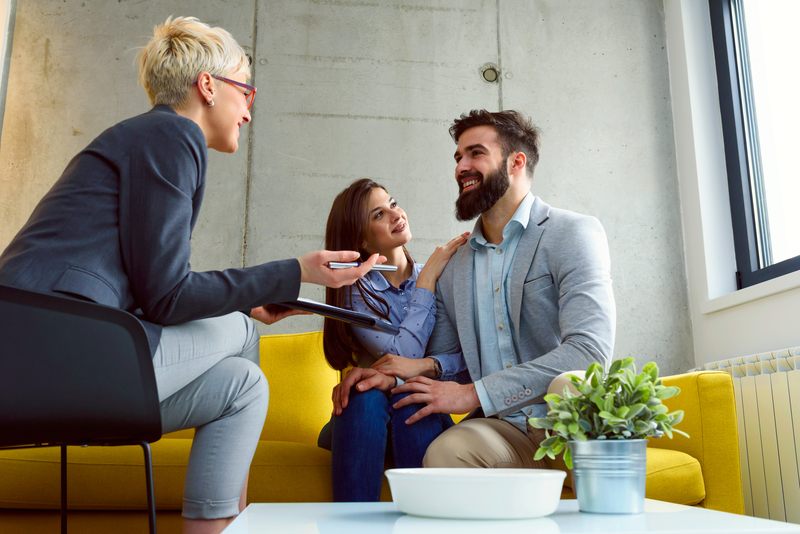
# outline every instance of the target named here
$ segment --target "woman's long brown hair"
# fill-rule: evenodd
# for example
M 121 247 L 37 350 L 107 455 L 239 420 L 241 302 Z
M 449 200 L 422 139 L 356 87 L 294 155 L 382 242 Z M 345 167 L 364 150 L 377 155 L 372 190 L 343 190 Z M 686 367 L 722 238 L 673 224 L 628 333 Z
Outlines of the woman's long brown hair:
M 385 191 L 384 187 L 369 179 L 362 179 L 355 182 L 338 194 L 333 203 L 327 223 L 325 242 L 325 250 L 355 250 L 361 253 L 360 261 L 366 261 L 368 255 L 362 247 L 367 237 L 369 213 L 369 199 L 373 189 L 380 188 Z M 325 318 L 323 332 L 323 346 L 326 359 L 335 370 L 342 370 L 350 365 L 358 366 L 354 353 L 363 350 L 361 344 L 354 339 L 350 325 L 341 321 Z M 362 280 L 358 280 L 355 284 L 336 289 L 326 287 L 326 304 L 351 309 L 351 293 L 357 290 L 364 301 L 374 314 L 388 320 L 389 306 L 383 298 L 366 287 Z

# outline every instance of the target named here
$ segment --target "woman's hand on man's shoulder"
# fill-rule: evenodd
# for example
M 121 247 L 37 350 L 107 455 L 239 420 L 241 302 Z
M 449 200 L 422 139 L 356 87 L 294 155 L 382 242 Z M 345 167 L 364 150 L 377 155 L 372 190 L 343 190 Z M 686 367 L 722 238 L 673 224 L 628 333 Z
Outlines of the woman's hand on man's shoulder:
M 459 247 L 467 243 L 470 232 L 466 232 L 454 238 L 445 245 L 438 246 L 428 260 L 418 276 L 416 287 L 421 287 L 435 293 L 435 285 L 452 256 L 457 251 Z

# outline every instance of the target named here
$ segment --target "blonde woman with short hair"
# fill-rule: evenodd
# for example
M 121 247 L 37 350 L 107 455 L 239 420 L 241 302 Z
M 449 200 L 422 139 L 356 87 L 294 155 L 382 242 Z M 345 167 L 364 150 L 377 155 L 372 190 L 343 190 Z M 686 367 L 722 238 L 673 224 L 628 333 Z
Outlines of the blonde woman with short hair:
M 183 504 L 184 532 L 219 532 L 245 507 L 248 471 L 267 411 L 269 385 L 259 367 L 259 335 L 251 318 L 270 324 L 296 312 L 272 304 L 297 299 L 301 281 L 339 288 L 361 278 L 380 259 L 376 254 L 359 268 L 331 270 L 328 261 L 352 261 L 359 257 L 358 251 L 318 251 L 293 259 L 272 262 L 247 268 L 193 273 L 189 267 L 190 238 L 203 201 L 208 148 L 229 154 L 238 150 L 241 127 L 249 122 L 256 89 L 246 83 L 250 73 L 248 56 L 225 29 L 210 27 L 192 17 L 171 18 L 156 27 L 152 40 L 138 52 L 139 78 L 154 107 L 148 112 L 111 126 L 75 157 L 0 257 L 0 284 L 63 295 L 124 309 L 137 316 L 145 328 L 152 353 L 164 433 L 196 427 L 185 483 Z

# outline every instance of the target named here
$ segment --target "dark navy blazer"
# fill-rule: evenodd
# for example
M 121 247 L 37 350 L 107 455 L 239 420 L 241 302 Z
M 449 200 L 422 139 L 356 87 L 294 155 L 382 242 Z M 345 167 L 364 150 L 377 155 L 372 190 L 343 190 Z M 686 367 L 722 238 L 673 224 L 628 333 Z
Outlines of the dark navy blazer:
M 34 209 L 31 217 L 0 256 L 0 284 L 46 292 L 55 292 L 119 308 L 136 314 L 145 326 L 152 354 L 159 344 L 162 325 L 174 325 L 297 298 L 300 286 L 300 266 L 296 259 L 272 262 L 248 268 L 193 273 L 190 269 L 190 238 L 202 203 L 207 162 L 206 138 L 198 125 L 167 106 L 156 106 L 151 111 L 119 123 L 104 132 L 70 162 L 60 178 Z

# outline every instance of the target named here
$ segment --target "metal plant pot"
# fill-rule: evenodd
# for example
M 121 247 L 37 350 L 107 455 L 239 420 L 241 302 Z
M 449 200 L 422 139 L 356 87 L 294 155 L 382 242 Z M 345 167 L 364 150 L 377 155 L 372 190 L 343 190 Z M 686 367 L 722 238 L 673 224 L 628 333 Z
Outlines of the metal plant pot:
M 610 514 L 638 514 L 644 512 L 644 504 L 646 480 L 646 439 L 634 440 L 593 440 L 569 442 L 574 469 L 575 488 L 580 511 L 584 512 Z

